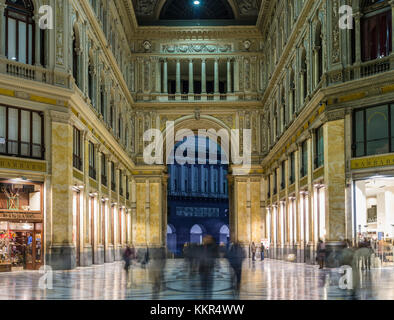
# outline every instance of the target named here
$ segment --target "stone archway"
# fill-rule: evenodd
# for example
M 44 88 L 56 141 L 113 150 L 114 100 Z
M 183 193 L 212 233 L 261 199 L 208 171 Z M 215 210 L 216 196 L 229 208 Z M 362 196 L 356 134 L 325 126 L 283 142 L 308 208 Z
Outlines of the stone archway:
M 165 246 L 167 241 L 166 237 L 168 221 L 167 216 L 167 181 L 168 177 L 166 164 L 167 150 L 173 151 L 167 147 L 169 139 L 174 139 L 176 132 L 183 129 L 189 129 L 194 136 L 202 129 L 207 130 L 212 129 L 217 132 L 224 129 L 231 140 L 231 128 L 218 119 L 211 116 L 195 114 L 182 117 L 174 121 L 172 127 L 162 129 L 164 142 L 159 154 L 163 154 L 163 165 L 141 166 L 133 173 L 136 198 L 133 213 L 133 240 L 136 246 Z M 241 166 L 234 165 L 230 162 L 228 180 L 230 241 L 238 243 L 246 247 L 253 241 L 259 244 L 265 237 L 265 186 L 263 176 L 263 169 L 258 165 L 252 165 L 250 172 L 243 170 Z M 228 146 L 223 145 L 226 141 L 216 142 L 224 149 L 227 157 L 231 160 L 231 141 L 227 142 Z

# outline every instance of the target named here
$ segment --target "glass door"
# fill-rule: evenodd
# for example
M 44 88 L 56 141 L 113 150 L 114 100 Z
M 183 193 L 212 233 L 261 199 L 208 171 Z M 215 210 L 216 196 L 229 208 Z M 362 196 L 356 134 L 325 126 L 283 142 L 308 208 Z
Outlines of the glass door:
M 34 254 L 34 232 L 26 232 L 26 237 L 24 238 L 26 242 L 25 259 L 25 268 L 28 270 L 34 270 L 34 265 L 35 261 Z
M 43 265 L 43 244 L 42 229 L 42 225 L 41 223 L 37 223 L 36 225 L 35 223 L 35 228 L 34 247 L 34 269 L 37 270 Z

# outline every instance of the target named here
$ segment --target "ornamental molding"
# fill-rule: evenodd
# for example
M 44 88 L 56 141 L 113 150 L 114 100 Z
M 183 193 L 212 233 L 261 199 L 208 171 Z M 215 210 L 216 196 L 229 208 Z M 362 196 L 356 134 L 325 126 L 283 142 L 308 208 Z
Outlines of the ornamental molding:
M 191 54 L 212 53 L 225 53 L 234 52 L 234 47 L 232 44 L 216 45 L 209 44 L 203 43 L 198 43 L 194 44 L 165 44 L 161 45 L 160 53 L 179 54 Z

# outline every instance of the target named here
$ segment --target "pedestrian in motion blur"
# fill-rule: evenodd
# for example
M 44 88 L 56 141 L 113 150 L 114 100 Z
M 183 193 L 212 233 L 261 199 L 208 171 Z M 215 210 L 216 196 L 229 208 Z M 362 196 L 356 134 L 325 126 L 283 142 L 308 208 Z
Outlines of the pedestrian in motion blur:
M 237 298 L 239 296 L 241 279 L 242 273 L 242 267 L 245 256 L 243 249 L 237 244 L 231 244 L 229 248 L 229 250 L 227 256 L 228 261 L 234 272 L 233 283 L 233 287 L 235 290 Z
M 126 281 L 128 286 L 129 284 L 129 272 L 131 261 L 132 258 L 133 260 L 133 253 L 132 249 L 128 246 L 127 246 L 123 254 L 124 268 L 126 272 Z
M 251 246 L 250 250 L 251 248 L 252 257 L 252 261 L 256 261 L 256 253 L 257 249 L 255 244 L 256 243 L 252 242 Z
M 263 243 L 261 243 L 261 248 L 260 246 L 261 254 L 261 261 L 264 261 L 265 257 L 265 247 Z
M 151 259 L 151 263 L 149 268 L 150 272 L 149 271 L 150 278 L 152 282 L 153 287 L 152 294 L 152 299 L 157 300 L 161 291 L 163 287 L 164 279 L 164 271 L 166 263 L 166 253 L 164 248 L 156 248 L 151 250 L 152 252 L 150 259 Z
M 201 285 L 204 291 L 204 298 L 209 300 L 212 294 L 213 282 L 214 269 L 216 261 L 218 254 L 218 249 L 215 241 L 213 237 L 208 235 L 208 236 L 204 237 L 203 241 L 203 245 L 201 251 L 199 270 L 200 275 Z
M 325 244 L 320 238 L 319 240 L 317 250 L 317 259 L 316 257 L 318 264 L 319 262 L 319 269 L 323 269 L 324 267 L 324 263 L 326 255 L 326 249 Z

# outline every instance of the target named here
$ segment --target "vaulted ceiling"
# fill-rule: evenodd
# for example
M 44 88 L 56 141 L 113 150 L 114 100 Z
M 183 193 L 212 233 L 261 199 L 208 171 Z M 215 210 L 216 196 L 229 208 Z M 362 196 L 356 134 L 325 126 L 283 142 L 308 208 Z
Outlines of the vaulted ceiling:
M 257 20 L 261 4 L 261 0 L 199 0 L 196 4 L 194 0 L 133 0 L 134 11 L 136 15 L 139 25 L 143 26 L 156 25 L 176 26 L 189 25 L 204 25 L 208 26 L 221 25 L 255 25 Z

